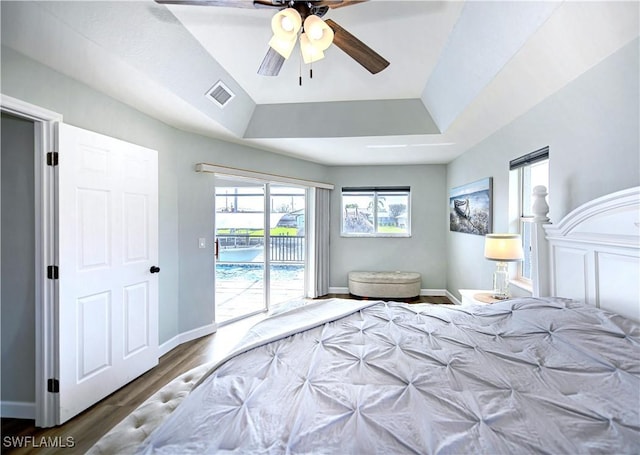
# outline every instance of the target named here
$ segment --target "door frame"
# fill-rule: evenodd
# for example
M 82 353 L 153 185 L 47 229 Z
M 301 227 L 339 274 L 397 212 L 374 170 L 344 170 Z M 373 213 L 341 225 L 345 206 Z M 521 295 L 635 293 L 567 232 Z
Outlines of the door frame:
M 35 224 L 34 228 L 35 246 L 35 369 L 35 427 L 48 427 L 57 425 L 57 394 L 48 392 L 47 387 L 49 378 L 55 378 L 57 369 L 56 352 L 55 298 L 57 293 L 57 282 L 47 278 L 46 267 L 56 263 L 56 239 L 55 232 L 57 227 L 55 186 L 57 175 L 56 166 L 47 166 L 47 152 L 57 152 L 56 130 L 57 124 L 63 120 L 63 116 L 57 113 L 0 93 L 0 111 L 34 122 L 34 180 Z

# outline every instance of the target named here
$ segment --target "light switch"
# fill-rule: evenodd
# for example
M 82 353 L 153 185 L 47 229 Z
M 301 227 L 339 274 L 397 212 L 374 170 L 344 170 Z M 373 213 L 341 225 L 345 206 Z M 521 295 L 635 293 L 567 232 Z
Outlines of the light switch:
M 206 248 L 206 238 L 199 238 L 198 243 L 199 248 L 202 249 Z

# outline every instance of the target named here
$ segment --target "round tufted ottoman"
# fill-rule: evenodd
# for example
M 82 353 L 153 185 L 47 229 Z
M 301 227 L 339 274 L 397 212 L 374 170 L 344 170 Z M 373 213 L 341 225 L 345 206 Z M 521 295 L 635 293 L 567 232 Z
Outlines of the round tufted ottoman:
M 421 274 L 416 272 L 397 271 L 391 272 L 378 272 L 354 271 L 348 273 L 348 280 L 349 292 L 354 295 L 362 297 L 387 298 L 412 298 L 420 295 L 421 281 Z

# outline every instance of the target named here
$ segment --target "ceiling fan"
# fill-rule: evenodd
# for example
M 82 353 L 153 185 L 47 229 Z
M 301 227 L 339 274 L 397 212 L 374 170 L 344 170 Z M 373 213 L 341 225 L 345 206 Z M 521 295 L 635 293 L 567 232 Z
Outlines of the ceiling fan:
M 176 4 L 244 8 L 270 8 L 279 10 L 272 20 L 273 37 L 269 44 L 269 49 L 258 70 L 258 74 L 269 76 L 277 76 L 283 64 L 298 40 L 305 63 L 309 63 L 318 60 L 324 56 L 323 52 L 330 44 L 334 44 L 374 75 L 385 69 L 390 63 L 357 38 L 331 19 L 324 20 L 320 19 L 330 10 L 364 2 L 368 0 L 154 0 L 160 4 Z

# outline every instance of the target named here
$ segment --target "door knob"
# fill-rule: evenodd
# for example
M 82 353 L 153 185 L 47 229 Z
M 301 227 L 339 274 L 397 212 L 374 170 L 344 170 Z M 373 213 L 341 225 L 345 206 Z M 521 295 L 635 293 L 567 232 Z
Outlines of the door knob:
M 150 273 L 158 273 L 160 272 L 160 268 L 156 266 L 151 266 L 150 271 Z

